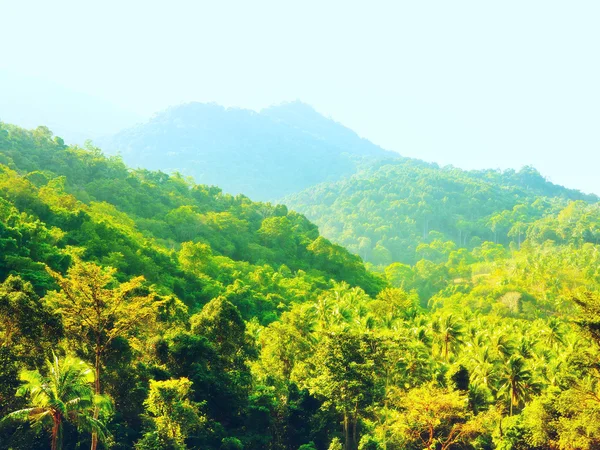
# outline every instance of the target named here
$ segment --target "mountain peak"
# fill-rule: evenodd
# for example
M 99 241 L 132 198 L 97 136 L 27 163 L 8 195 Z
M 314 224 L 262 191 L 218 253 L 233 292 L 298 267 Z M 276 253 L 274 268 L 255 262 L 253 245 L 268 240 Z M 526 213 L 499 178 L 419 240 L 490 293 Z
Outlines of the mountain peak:
M 345 128 L 344 126 L 326 117 L 320 113 L 312 106 L 299 100 L 285 102 L 262 109 L 260 114 L 274 119 L 305 128 L 309 127 L 312 128 L 325 125 L 329 126 L 334 124 L 340 127 Z
M 300 114 L 315 115 L 323 117 L 321 114 L 316 111 L 314 107 L 298 99 L 291 101 L 287 101 L 264 108 L 259 112 L 262 114 L 270 114 L 274 112 L 278 113 L 283 112 Z
M 169 107 L 162 111 L 156 113 L 153 118 L 160 118 L 164 117 L 171 118 L 192 118 L 196 117 L 220 115 L 226 112 L 226 108 L 214 102 L 207 103 L 197 102 L 189 102 Z
M 381 159 L 397 155 L 384 150 L 342 125 L 318 113 L 312 106 L 298 100 L 274 106 L 258 112 L 246 109 L 224 107 L 214 103 L 189 103 L 173 107 L 156 115 L 150 122 L 122 132 L 99 143 L 110 153 L 121 153 L 125 161 L 132 166 L 152 169 L 175 170 L 194 177 L 199 183 L 220 185 L 228 193 L 244 193 L 255 199 L 270 200 L 279 198 L 323 181 L 334 181 L 355 171 L 357 158 Z

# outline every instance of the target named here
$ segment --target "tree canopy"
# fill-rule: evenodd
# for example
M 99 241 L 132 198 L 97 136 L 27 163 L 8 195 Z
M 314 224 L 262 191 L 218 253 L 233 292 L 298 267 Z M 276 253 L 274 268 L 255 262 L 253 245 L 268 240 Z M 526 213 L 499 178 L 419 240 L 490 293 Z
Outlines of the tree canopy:
M 44 127 L 29 131 L 0 122 L 0 418 L 0 449 L 45 447 L 139 449 L 277 450 L 458 449 L 592 449 L 600 447 L 600 326 L 600 211 L 596 198 L 547 183 L 535 170 L 466 172 L 408 160 L 380 164 L 346 181 L 300 193 L 289 201 L 319 222 L 324 235 L 305 217 L 286 206 L 254 202 L 242 195 L 232 196 L 176 174 L 127 168 L 118 157 L 106 157 L 96 146 L 67 146 Z

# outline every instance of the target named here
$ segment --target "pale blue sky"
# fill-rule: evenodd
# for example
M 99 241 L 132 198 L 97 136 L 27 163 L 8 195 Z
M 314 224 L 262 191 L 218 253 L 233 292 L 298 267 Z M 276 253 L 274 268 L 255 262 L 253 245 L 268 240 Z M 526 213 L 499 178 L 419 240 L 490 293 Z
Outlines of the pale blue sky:
M 386 1 L 198 1 L 55 1 L 0 0 L 2 54 L 0 58 L 0 70 L 41 78 L 107 101 L 145 117 L 172 105 L 193 100 L 257 109 L 286 100 L 300 99 L 380 145 L 405 155 L 466 168 L 505 168 L 533 164 L 554 182 L 600 194 L 600 178 L 597 174 L 600 161 L 600 1 Z

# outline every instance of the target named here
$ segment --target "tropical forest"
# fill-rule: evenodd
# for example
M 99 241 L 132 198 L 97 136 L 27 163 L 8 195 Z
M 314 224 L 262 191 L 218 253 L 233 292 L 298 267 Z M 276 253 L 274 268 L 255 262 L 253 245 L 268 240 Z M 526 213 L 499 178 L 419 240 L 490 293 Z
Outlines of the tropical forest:
M 7 44 L 0 59 L 0 450 L 600 450 L 600 208 L 598 110 L 600 69 L 591 63 L 598 38 L 598 5 L 560 6 L 537 0 L 520 4 L 376 2 L 356 7 L 348 2 L 137 2 L 8 2 L 0 8 L 0 39 Z
M 175 174 L 127 168 L 118 156 L 106 156 L 92 144 L 68 146 L 44 126 L 29 130 L 1 124 L 1 301 L 1 448 L 80 448 L 86 444 L 96 448 L 310 449 L 593 448 L 600 444 L 599 328 L 600 324 L 600 211 L 598 198 L 551 184 L 530 167 L 517 172 L 469 172 L 406 160 L 384 162 L 337 183 L 320 185 L 289 198 L 289 206 L 306 213 L 319 227 L 283 204 L 258 203 Z

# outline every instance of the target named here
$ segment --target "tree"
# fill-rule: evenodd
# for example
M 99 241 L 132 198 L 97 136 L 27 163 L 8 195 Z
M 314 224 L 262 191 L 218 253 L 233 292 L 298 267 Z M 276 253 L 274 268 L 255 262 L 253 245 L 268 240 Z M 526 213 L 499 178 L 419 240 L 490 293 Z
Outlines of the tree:
M 328 450 L 343 450 L 343 446 L 339 438 L 335 437 L 331 442 L 328 448 Z
M 538 390 L 539 386 L 534 380 L 531 371 L 527 368 L 525 359 L 519 355 L 514 355 L 508 359 L 503 367 L 503 371 L 501 375 L 502 384 L 499 391 L 506 393 L 510 406 L 510 415 L 513 416 L 513 407 L 519 407 L 530 395 Z
M 477 436 L 488 432 L 496 419 L 496 414 L 494 410 L 475 416 L 469 413 L 467 396 L 457 391 L 452 391 L 431 385 L 413 389 L 407 392 L 403 392 L 398 389 L 391 392 L 389 401 L 392 408 L 388 413 L 388 423 L 380 427 L 378 434 L 383 434 L 383 440 L 396 448 L 412 448 L 416 445 L 420 448 L 432 449 L 437 448 L 444 450 L 451 448 L 454 444 L 465 443 Z
M 234 437 L 225 437 L 227 438 L 223 438 L 221 443 L 220 450 L 243 450 L 244 446 L 240 440 Z
M 110 407 L 110 402 L 107 397 L 94 394 L 93 387 L 95 377 L 93 369 L 81 360 L 68 356 L 61 360 L 53 354 L 53 361 L 47 361 L 48 376 L 42 376 L 38 370 L 28 371 L 22 371 L 20 375 L 23 384 L 19 389 L 17 395 L 28 395 L 30 407 L 13 412 L 4 419 L 29 420 L 34 423 L 47 424 L 51 426 L 51 449 L 56 450 L 62 448 L 62 429 L 64 421 L 72 421 L 79 429 L 90 431 L 101 439 L 107 438 L 105 427 L 99 419 L 97 411 L 108 411 Z
M 186 378 L 180 378 L 161 381 L 151 380 L 149 395 L 144 403 L 150 420 L 152 424 L 153 431 L 147 432 L 141 440 L 136 444 L 136 448 L 141 450 L 160 449 L 186 449 L 185 440 L 190 432 L 199 428 L 204 420 L 199 413 L 198 406 L 188 400 L 192 382 Z
M 382 450 L 382 448 L 378 440 L 376 439 L 372 436 L 368 435 L 363 435 L 359 443 L 358 450 Z
M 579 317 L 576 322 L 579 327 L 589 334 L 596 344 L 600 346 L 600 298 L 596 295 L 590 292 L 586 292 L 581 295 L 573 297 L 574 302 L 582 309 Z
M 212 276 L 216 273 L 214 265 L 212 262 L 212 251 L 210 246 L 204 243 L 184 242 L 181 247 L 178 257 L 179 262 L 184 270 L 197 276 L 201 276 L 203 274 L 207 274 Z
M 192 336 L 204 338 L 215 353 L 207 363 L 216 378 L 212 381 L 215 385 L 196 379 L 198 373 L 194 373 L 189 376 L 195 382 L 195 391 L 206 390 L 211 385 L 207 400 L 207 407 L 212 417 L 227 425 L 241 422 L 243 412 L 248 401 L 252 378 L 247 362 L 252 356 L 252 347 L 250 338 L 246 333 L 246 326 L 237 307 L 223 297 L 218 297 L 206 304 L 200 312 L 190 318 Z M 201 362 L 210 355 L 205 352 L 201 358 Z M 192 364 L 197 364 L 199 360 L 194 360 Z M 227 408 L 223 408 L 223 404 L 227 404 Z M 196 386 L 198 382 L 203 384 Z
M 196 334 L 204 336 L 214 343 L 218 352 L 227 362 L 229 367 L 241 367 L 244 361 L 247 356 L 248 346 L 247 338 L 245 333 L 246 327 L 244 320 L 235 305 L 223 297 L 217 297 L 209 302 L 203 307 L 201 312 L 191 317 L 190 321 L 191 323 L 192 331 Z
M 350 450 L 356 448 L 358 443 L 358 422 L 366 407 L 374 402 L 382 393 L 377 387 L 377 378 L 375 374 L 380 364 L 381 356 L 377 340 L 365 333 L 344 332 L 328 333 L 318 347 L 313 359 L 314 373 L 307 382 L 310 391 L 325 400 L 325 406 L 333 406 L 343 419 L 344 445 L 345 450 Z
M 31 283 L 25 282 L 18 276 L 10 275 L 0 286 L 0 347 L 24 348 L 24 353 L 35 354 L 34 350 L 39 350 L 43 341 L 55 341 L 61 334 L 60 320 L 47 306 L 43 304 L 35 293 Z
M 392 286 L 397 287 L 405 288 L 408 286 L 410 286 L 414 279 L 415 275 L 414 270 L 410 266 L 400 263 L 396 262 L 386 267 L 385 272 L 385 276 L 387 280 Z
M 282 217 L 270 217 L 263 220 L 260 229 L 258 230 L 258 234 L 261 238 L 265 246 L 275 249 L 284 255 L 289 256 L 293 255 L 296 244 L 294 240 L 295 236 L 292 229 L 292 224 L 288 218 L 286 216 Z
M 74 265 L 68 270 L 66 278 L 48 268 L 48 272 L 52 275 L 62 290 L 61 292 L 51 292 L 47 297 L 48 302 L 62 317 L 64 327 L 79 343 L 84 351 L 91 352 L 95 371 L 94 384 L 96 396 L 101 394 L 101 369 L 104 355 L 112 342 L 119 337 L 126 337 L 139 326 L 146 325 L 154 313 L 152 296 L 140 294 L 144 277 L 134 278 L 128 282 L 119 284 L 115 280 L 115 268 L 103 268 L 93 263 L 75 258 Z M 97 436 L 93 433 L 92 450 L 97 448 Z M 98 409 L 93 418 L 98 419 Z
M 449 314 L 438 317 L 440 318 L 432 323 L 433 332 L 437 337 L 440 348 L 440 353 L 447 362 L 451 351 L 456 351 L 457 347 L 463 342 L 464 331 L 462 323 L 452 314 Z
M 310 318 L 309 314 L 300 314 L 295 310 L 283 314 L 281 320 L 273 323 L 261 331 L 258 342 L 261 348 L 260 361 L 257 369 L 262 371 L 263 376 L 281 380 L 285 382 L 289 381 L 298 361 L 302 361 L 307 355 L 311 354 L 313 347 Z

